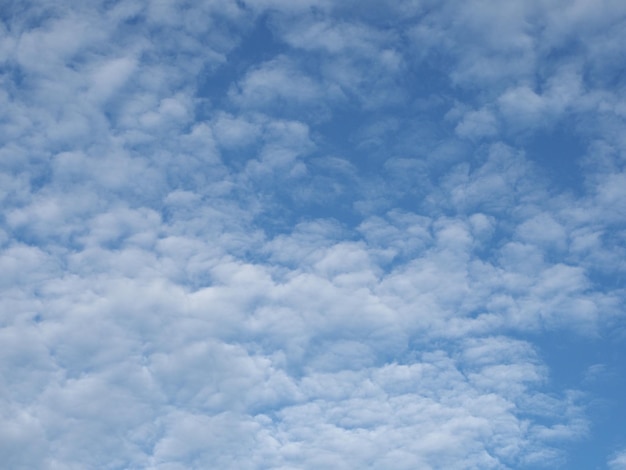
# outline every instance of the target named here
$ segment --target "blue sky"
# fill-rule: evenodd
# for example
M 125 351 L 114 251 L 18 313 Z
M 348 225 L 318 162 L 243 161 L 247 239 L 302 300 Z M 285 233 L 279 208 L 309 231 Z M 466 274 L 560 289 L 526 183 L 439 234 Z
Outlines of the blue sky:
M 626 322 L 626 139 L 626 3 L 616 0 L 447 1 L 217 0 L 210 1 L 134 0 L 82 2 L 5 2 L 0 12 L 0 460 L 10 469 L 486 469 L 626 469 Z

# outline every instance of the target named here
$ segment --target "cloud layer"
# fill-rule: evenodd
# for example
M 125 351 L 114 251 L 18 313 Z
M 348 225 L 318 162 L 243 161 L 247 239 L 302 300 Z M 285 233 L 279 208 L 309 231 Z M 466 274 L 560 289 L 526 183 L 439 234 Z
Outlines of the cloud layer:
M 97 3 L 45 2 L 14 4 L 0 14 L 0 199 L 3 209 L 0 228 L 0 458 L 11 469 L 364 468 L 397 469 L 576 468 L 571 443 L 591 442 L 601 464 L 622 469 L 625 435 L 616 430 L 607 445 L 593 407 L 599 400 L 617 406 L 591 384 L 620 378 L 624 368 L 608 359 L 624 352 L 626 193 L 623 73 L 626 11 L 621 2 L 396 2 L 393 7 L 380 2 L 186 1 L 122 1 Z M 554 335 L 607 352 L 596 362 L 559 363 L 550 354 Z M 576 371 L 578 380 L 560 380 L 562 367 Z

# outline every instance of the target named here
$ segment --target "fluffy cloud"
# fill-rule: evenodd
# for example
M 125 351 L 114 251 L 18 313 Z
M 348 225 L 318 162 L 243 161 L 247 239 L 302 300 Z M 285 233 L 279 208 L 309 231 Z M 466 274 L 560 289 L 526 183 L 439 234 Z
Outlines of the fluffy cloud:
M 141 2 L 123 0 L 82 6 L 66 2 L 29 4 L 0 13 L 1 106 L 0 195 L 4 210 L 0 225 L 0 458 L 11 468 L 376 468 L 553 468 L 567 464 L 570 442 L 601 439 L 585 381 L 564 383 L 545 343 L 553 334 L 588 344 L 623 322 L 624 159 L 622 79 L 614 65 L 622 55 L 624 11 L 619 2 L 517 3 L 502 5 L 487 1 L 397 4 L 275 1 Z M 577 168 L 584 183 L 577 191 L 561 187 L 529 145 L 536 133 L 566 125 L 584 142 Z M 592 366 L 614 377 L 612 365 L 594 356 L 592 364 L 574 360 L 568 367 L 590 378 Z M 610 468 L 621 468 L 622 454 L 608 458 Z M 614 357 L 624 343 L 611 343 Z

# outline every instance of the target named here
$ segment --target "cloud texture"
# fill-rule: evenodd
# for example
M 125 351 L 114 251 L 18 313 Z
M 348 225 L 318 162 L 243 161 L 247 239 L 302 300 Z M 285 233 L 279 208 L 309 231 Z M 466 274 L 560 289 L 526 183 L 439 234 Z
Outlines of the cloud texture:
M 617 423 L 626 413 L 617 396 L 624 391 L 624 315 L 626 261 L 625 82 L 626 7 L 622 1 L 541 1 L 349 2 L 119 0 L 102 2 L 10 2 L 0 15 L 0 328 L 0 460 L 11 469 L 320 469 L 466 469 L 623 467 L 626 436 Z M 584 463 L 573 444 L 592 449 Z

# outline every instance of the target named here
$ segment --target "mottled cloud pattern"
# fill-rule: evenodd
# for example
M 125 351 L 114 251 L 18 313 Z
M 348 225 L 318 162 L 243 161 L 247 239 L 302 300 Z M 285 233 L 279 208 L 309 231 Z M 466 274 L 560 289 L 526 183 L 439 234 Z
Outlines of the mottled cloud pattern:
M 164 0 L 73 1 L 7 2 L 0 10 L 0 462 L 8 469 L 445 469 L 626 468 L 625 352 L 626 208 L 626 74 L 626 3 L 619 1 L 400 1 Z

